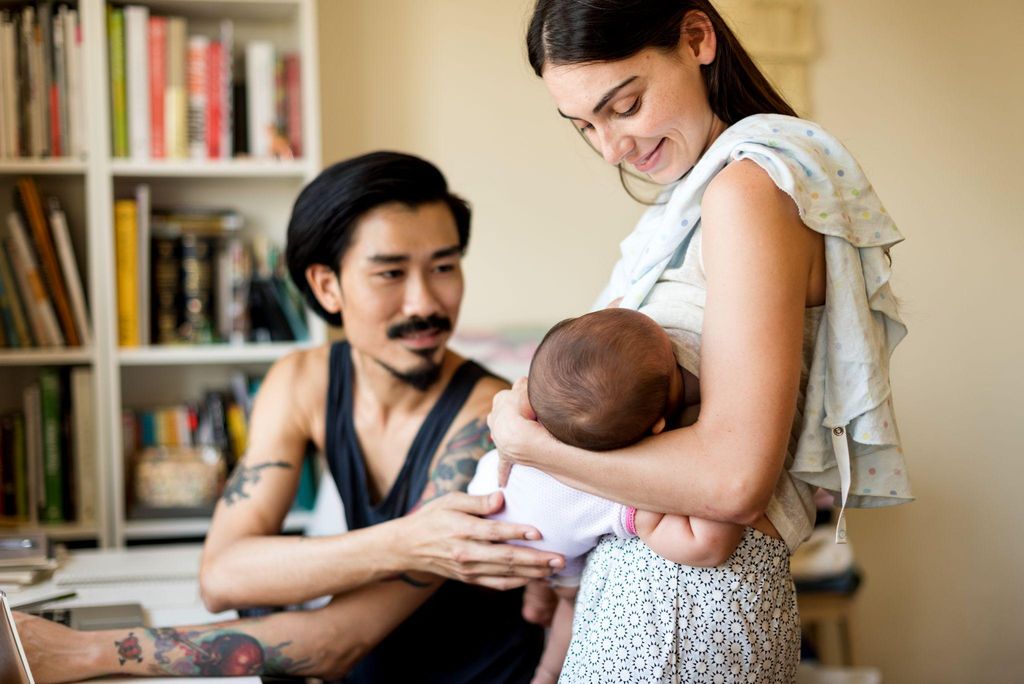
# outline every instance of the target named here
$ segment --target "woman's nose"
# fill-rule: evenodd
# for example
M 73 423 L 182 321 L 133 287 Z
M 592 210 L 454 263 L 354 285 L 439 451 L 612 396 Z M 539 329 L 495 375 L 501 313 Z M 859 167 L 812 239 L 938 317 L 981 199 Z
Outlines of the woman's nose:
M 605 128 L 601 135 L 601 152 L 604 159 L 611 165 L 617 165 L 623 161 L 631 152 L 633 148 L 633 142 L 631 137 L 623 135 L 617 134 L 611 129 Z

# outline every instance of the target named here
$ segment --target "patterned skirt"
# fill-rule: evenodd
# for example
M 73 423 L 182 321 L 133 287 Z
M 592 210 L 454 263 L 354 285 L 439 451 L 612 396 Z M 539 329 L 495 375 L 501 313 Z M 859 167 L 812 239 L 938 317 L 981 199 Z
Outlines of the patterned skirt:
M 675 684 L 685 682 L 778 684 L 795 681 L 800 647 L 800 632 L 794 585 L 789 570 L 789 554 L 786 544 L 749 527 L 734 554 L 724 565 L 714 568 L 695 568 L 677 565 L 658 556 L 637 538 L 623 539 L 605 537 L 589 557 L 577 600 L 572 642 L 558 684 L 653 683 Z

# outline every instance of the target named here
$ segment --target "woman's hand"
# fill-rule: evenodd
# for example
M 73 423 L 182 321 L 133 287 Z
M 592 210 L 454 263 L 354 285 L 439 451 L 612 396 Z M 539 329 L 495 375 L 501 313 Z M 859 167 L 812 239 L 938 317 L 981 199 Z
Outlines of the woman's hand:
M 95 668 L 96 644 L 92 643 L 89 633 L 76 631 L 46 619 L 14 611 L 15 623 L 35 681 L 40 684 L 78 681 L 107 673 Z
M 537 454 L 544 442 L 554 439 L 538 421 L 535 413 L 530 405 L 527 390 L 527 379 L 524 377 L 517 380 L 511 389 L 499 392 L 493 399 L 492 410 L 487 420 L 491 433 L 491 437 L 501 457 L 501 464 L 499 468 L 499 485 L 503 487 L 507 484 L 508 475 L 514 463 L 524 463 L 529 455 Z
M 540 540 L 541 534 L 532 526 L 487 520 L 480 517 L 495 513 L 503 507 L 503 498 L 500 492 L 485 496 L 473 496 L 460 492 L 452 492 L 434 500 L 396 522 L 400 525 L 397 540 L 407 555 L 407 569 L 417 572 L 428 573 L 463 582 L 503 590 L 524 586 L 532 579 L 546 577 L 564 566 L 564 558 L 560 555 L 502 542 L 513 540 Z

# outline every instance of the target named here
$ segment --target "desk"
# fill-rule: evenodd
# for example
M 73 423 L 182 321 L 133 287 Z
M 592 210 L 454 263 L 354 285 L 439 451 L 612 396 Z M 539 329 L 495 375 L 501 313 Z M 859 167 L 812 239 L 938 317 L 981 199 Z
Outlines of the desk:
M 141 547 L 115 551 L 80 551 L 73 553 L 48 582 L 28 588 L 33 592 L 59 587 L 75 589 L 76 597 L 47 605 L 66 607 L 134 602 L 142 605 L 149 627 L 201 624 L 236 619 L 237 615 L 233 610 L 215 614 L 206 610 L 201 601 L 198 588 L 198 573 L 201 545 L 175 545 L 156 547 Z M 202 682 L 225 684 L 260 684 L 260 677 L 212 678 L 152 678 L 116 677 L 88 681 L 92 684 L 103 681 L 110 684 L 136 681 L 151 684 L 196 684 Z M 12 598 L 17 599 L 17 592 L 11 592 Z

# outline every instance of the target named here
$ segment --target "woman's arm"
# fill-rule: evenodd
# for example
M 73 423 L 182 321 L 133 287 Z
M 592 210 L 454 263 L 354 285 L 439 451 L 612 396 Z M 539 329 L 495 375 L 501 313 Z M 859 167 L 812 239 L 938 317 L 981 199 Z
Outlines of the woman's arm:
M 541 468 L 575 487 L 643 509 L 749 525 L 761 515 L 772 494 L 783 463 L 796 406 L 800 374 L 804 308 L 808 303 L 812 266 L 821 253 L 822 239 L 801 223 L 795 205 L 755 163 L 735 162 L 721 172 L 706 192 L 702 206 L 703 253 L 707 282 L 707 297 L 702 341 L 700 418 L 694 425 L 653 436 L 627 449 L 594 454 L 558 443 L 532 417 L 522 380 L 512 390 L 496 396 L 490 421 L 494 442 L 508 460 Z
M 204 547 L 200 579 L 203 601 L 212 612 L 255 605 L 288 605 L 327 595 L 334 595 L 407 571 L 430 573 L 501 589 L 522 585 L 529 578 L 550 575 L 553 555 L 515 546 L 491 543 L 539 534 L 534 528 L 478 519 L 501 508 L 501 500 L 459 495 L 442 496 L 409 516 L 336 536 L 316 538 L 279 536 L 281 524 L 294 498 L 299 467 L 312 433 L 313 413 L 324 407 L 308 398 L 323 388 L 324 368 L 304 352 L 279 361 L 267 375 L 253 408 L 250 447 L 217 506 Z M 479 458 L 485 447 L 481 446 L 466 454 L 465 440 L 452 439 L 440 459 Z M 458 487 L 435 468 L 430 491 L 442 495 Z

